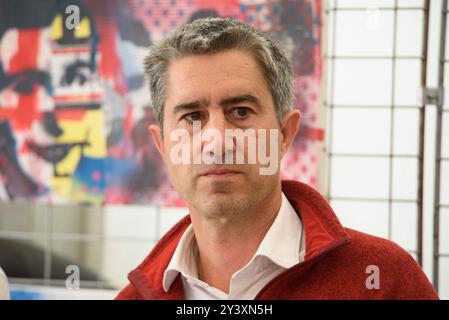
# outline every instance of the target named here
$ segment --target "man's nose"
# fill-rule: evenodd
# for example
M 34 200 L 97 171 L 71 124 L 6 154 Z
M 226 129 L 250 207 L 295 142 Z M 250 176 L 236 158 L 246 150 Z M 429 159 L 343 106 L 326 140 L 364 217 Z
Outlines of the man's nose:
M 231 129 L 231 124 L 227 120 L 223 110 L 215 110 L 212 112 L 210 112 L 209 117 L 207 122 L 203 128 L 203 133 L 205 132 L 209 133 L 206 135 L 211 138 L 203 141 L 202 148 L 203 153 L 213 153 L 215 157 L 225 156 L 229 152 L 233 152 L 234 148 L 234 141 L 228 141 L 227 144 L 225 140 L 226 138 L 225 133 L 227 129 Z M 221 154 L 216 154 L 217 150 L 221 150 Z M 214 133 L 206 132 L 210 130 Z
M 211 129 L 215 130 L 219 132 L 224 136 L 225 129 L 227 129 L 229 125 L 227 122 L 226 117 L 223 111 L 224 110 L 213 110 L 211 111 L 210 111 L 208 120 L 206 124 L 205 125 L 204 130 Z

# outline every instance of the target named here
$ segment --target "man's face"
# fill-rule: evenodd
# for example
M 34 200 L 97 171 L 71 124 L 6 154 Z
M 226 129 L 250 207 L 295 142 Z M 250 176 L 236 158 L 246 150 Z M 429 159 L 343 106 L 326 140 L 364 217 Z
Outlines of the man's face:
M 245 139 L 244 149 L 238 147 L 234 138 L 231 149 L 225 145 L 225 129 L 255 130 L 256 142 L 261 134 L 257 129 L 266 129 L 266 141 L 264 145 L 267 156 L 275 148 L 274 156 L 278 164 L 286 148 L 283 136 L 276 114 L 273 100 L 262 72 L 255 59 L 249 54 L 236 50 L 229 50 L 221 53 L 202 55 L 191 55 L 177 60 L 169 66 L 167 81 L 167 97 L 164 110 L 163 134 L 164 140 L 160 139 L 159 127 L 150 128 L 156 143 L 166 164 L 171 181 L 176 189 L 196 211 L 209 216 L 218 216 L 227 215 L 247 209 L 252 208 L 271 194 L 279 185 L 279 165 L 272 174 L 261 174 L 259 169 L 268 165 L 261 165 L 258 156 L 255 164 L 248 164 L 248 152 L 257 146 L 248 144 L 249 139 Z M 221 142 L 214 139 L 202 141 L 200 145 L 202 155 L 222 156 L 223 163 L 227 152 L 236 153 L 238 149 L 243 153 L 245 160 L 242 164 L 218 164 L 194 163 L 193 156 L 189 156 L 188 164 L 173 164 L 171 150 L 179 141 L 170 140 L 173 130 L 182 129 L 188 132 L 190 153 L 195 153 L 194 138 L 200 139 L 194 132 L 193 121 L 201 124 L 202 133 L 211 128 L 221 133 Z M 269 129 L 277 130 L 278 136 L 270 141 Z M 212 147 L 218 144 L 221 151 Z

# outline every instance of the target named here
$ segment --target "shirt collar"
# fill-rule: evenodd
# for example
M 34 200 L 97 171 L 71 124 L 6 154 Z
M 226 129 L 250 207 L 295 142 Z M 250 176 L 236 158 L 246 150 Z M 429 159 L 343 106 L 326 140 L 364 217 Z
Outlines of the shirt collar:
M 187 277 L 198 278 L 198 273 L 196 263 L 198 255 L 198 250 L 192 224 L 190 224 L 185 231 L 180 239 L 172 258 L 164 273 L 163 278 L 163 288 L 166 293 L 175 279 L 179 272 L 180 273 Z
M 289 268 L 300 262 L 303 259 L 304 253 L 301 249 L 302 229 L 302 224 L 300 219 L 288 200 L 282 192 L 282 197 L 281 206 L 277 215 L 272 225 L 265 236 L 254 256 L 254 257 L 261 256 L 267 257 L 274 263 L 284 268 Z
M 281 206 L 273 223 L 259 246 L 255 254 L 247 266 L 251 264 L 258 257 L 266 257 L 273 263 L 279 266 L 287 269 L 304 260 L 305 251 L 304 240 L 301 220 L 284 194 L 282 194 Z M 181 273 L 184 277 L 192 279 L 198 279 L 197 263 L 198 250 L 192 225 L 190 224 L 182 236 L 168 266 L 163 275 L 163 288 L 166 293 L 179 273 Z

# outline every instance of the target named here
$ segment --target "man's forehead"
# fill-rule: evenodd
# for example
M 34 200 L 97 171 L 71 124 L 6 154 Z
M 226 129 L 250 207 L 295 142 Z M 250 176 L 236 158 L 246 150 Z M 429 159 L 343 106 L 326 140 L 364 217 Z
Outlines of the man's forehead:
M 234 76 L 246 77 L 253 76 L 264 78 L 264 74 L 261 69 L 256 59 L 249 53 L 236 49 L 232 49 L 224 51 L 208 54 L 192 54 L 178 58 L 170 63 L 168 69 L 168 75 L 169 81 L 175 82 L 194 79 L 196 77 L 207 76 L 211 78 L 215 75 L 219 78 L 225 76 L 233 77 Z
M 177 114 L 181 111 L 203 107 L 222 106 L 240 103 L 251 104 L 259 110 L 266 104 L 271 104 L 272 98 L 265 76 L 255 58 L 249 53 L 235 49 L 211 54 L 200 54 L 183 57 L 172 62 L 168 68 L 167 94 L 164 107 L 167 114 Z
M 250 94 L 254 96 L 260 95 L 262 90 L 268 89 L 265 77 L 256 64 L 252 67 L 247 65 L 243 66 L 240 62 L 234 62 L 230 64 L 228 60 L 224 61 L 219 60 L 211 64 L 207 64 L 207 62 L 191 63 L 187 66 L 178 64 L 170 66 L 168 73 L 168 79 L 167 83 L 168 87 L 168 96 L 175 96 L 182 99 L 193 100 L 210 99 L 210 94 L 219 93 L 220 99 L 227 98 L 238 95 Z

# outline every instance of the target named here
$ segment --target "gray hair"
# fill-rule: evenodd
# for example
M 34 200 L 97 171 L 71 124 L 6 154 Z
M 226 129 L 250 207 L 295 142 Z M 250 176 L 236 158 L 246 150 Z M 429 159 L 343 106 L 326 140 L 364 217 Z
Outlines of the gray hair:
M 283 119 L 284 114 L 292 109 L 293 92 L 292 85 L 292 65 L 278 44 L 268 36 L 245 23 L 237 20 L 224 18 L 205 18 L 196 20 L 177 29 L 160 42 L 150 47 L 149 53 L 144 60 L 145 74 L 149 78 L 151 95 L 153 106 L 153 115 L 156 123 L 162 126 L 164 117 L 164 108 L 166 97 L 166 90 L 167 72 L 170 62 L 188 55 L 197 54 L 210 54 L 232 49 L 238 49 L 252 54 L 262 69 L 272 96 L 279 122 Z

